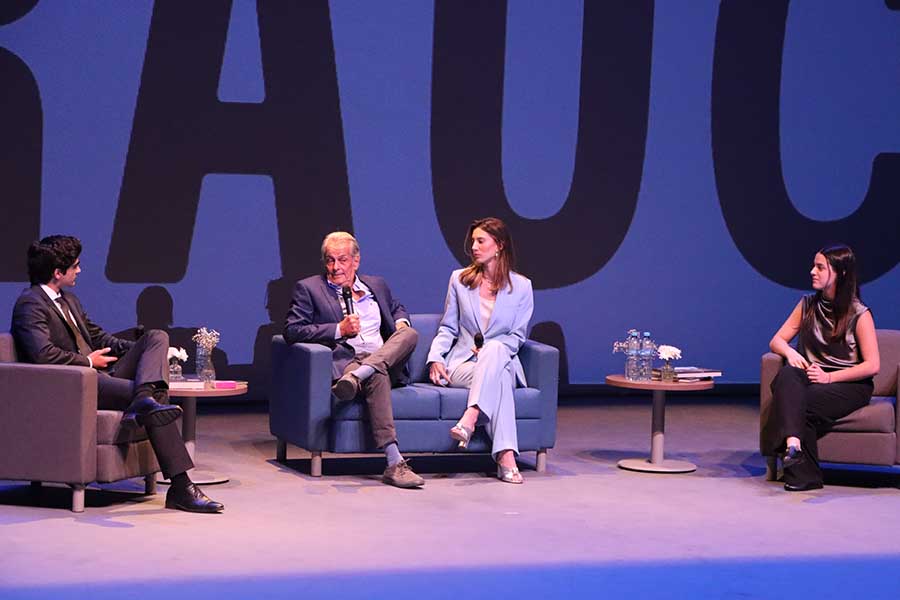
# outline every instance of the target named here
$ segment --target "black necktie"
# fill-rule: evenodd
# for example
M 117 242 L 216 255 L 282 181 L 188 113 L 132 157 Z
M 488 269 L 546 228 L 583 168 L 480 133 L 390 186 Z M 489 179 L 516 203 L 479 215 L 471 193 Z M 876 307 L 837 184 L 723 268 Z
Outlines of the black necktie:
M 90 346 L 83 336 L 80 329 L 77 325 L 69 306 L 68 303 L 63 296 L 58 296 L 56 300 L 61 308 L 65 319 L 70 328 L 74 333 L 79 353 L 87 357 L 92 351 Z

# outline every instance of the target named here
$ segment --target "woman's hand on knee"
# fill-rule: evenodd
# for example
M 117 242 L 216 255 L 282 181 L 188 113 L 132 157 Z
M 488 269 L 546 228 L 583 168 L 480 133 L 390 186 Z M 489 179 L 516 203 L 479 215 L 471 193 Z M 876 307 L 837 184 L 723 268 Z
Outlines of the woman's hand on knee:
M 429 368 L 429 378 L 434 385 L 445 386 L 449 384 L 450 378 L 444 365 L 439 362 L 431 362 Z
M 789 352 L 788 351 L 787 361 L 790 366 L 807 370 L 810 366 L 809 362 L 798 352 L 791 348 Z
M 815 383 L 824 384 L 831 383 L 831 374 L 823 370 L 819 364 L 811 364 L 806 370 L 807 377 L 811 383 Z

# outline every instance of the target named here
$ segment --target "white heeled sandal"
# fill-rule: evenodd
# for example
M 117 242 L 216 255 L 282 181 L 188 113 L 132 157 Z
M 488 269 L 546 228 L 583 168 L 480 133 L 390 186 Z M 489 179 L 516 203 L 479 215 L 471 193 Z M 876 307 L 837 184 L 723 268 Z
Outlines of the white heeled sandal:
M 466 449 L 471 438 L 474 432 L 474 429 L 470 429 L 459 422 L 450 429 L 450 434 L 451 438 L 458 441 L 458 448 L 462 449 Z
M 497 478 L 504 482 L 514 484 L 524 484 L 524 479 L 517 467 L 507 468 L 499 464 L 498 465 Z

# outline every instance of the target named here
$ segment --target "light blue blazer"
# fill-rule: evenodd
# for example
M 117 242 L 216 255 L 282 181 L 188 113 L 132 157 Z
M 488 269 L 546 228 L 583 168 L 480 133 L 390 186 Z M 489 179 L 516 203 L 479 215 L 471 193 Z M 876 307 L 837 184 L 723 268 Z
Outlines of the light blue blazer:
M 508 350 L 518 386 L 527 386 L 522 366 L 517 355 L 519 349 L 526 339 L 527 329 L 533 310 L 532 282 L 527 278 L 514 272 L 510 273 L 512 288 L 508 287 L 498 292 L 494 308 L 487 326 L 484 330 L 481 323 L 479 294 L 478 289 L 467 288 L 458 280 L 462 269 L 451 272 L 443 317 L 429 351 L 427 362 L 442 362 L 450 374 L 460 364 L 473 357 L 474 335 L 480 331 L 486 343 L 493 341 L 499 342 Z

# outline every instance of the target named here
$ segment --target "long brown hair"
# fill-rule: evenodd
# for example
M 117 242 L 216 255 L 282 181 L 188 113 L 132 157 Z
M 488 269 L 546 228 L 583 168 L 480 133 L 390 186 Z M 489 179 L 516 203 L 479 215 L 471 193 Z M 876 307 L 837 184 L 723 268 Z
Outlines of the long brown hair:
M 860 292 L 856 269 L 856 258 L 851 248 L 843 244 L 836 244 L 819 250 L 818 253 L 825 257 L 836 277 L 835 295 L 832 301 L 834 318 L 834 326 L 830 338 L 830 342 L 838 342 L 845 336 L 852 316 L 851 309 L 855 299 L 860 299 Z M 813 322 L 815 318 L 816 306 L 823 298 L 823 293 L 820 289 L 816 294 L 814 304 L 807 310 L 801 325 L 804 331 L 811 332 L 813 328 Z
M 476 262 L 471 254 L 472 236 L 475 229 L 481 229 L 491 236 L 498 248 L 496 272 L 492 285 L 492 291 L 496 293 L 508 286 L 512 289 L 510 273 L 515 267 L 515 252 L 513 242 L 507 227 L 503 221 L 493 216 L 473 221 L 468 228 L 464 242 L 464 247 L 466 255 L 473 259 L 470 265 L 463 270 L 459 277 L 460 282 L 469 288 L 473 288 L 480 284 L 484 275 L 484 267 Z

